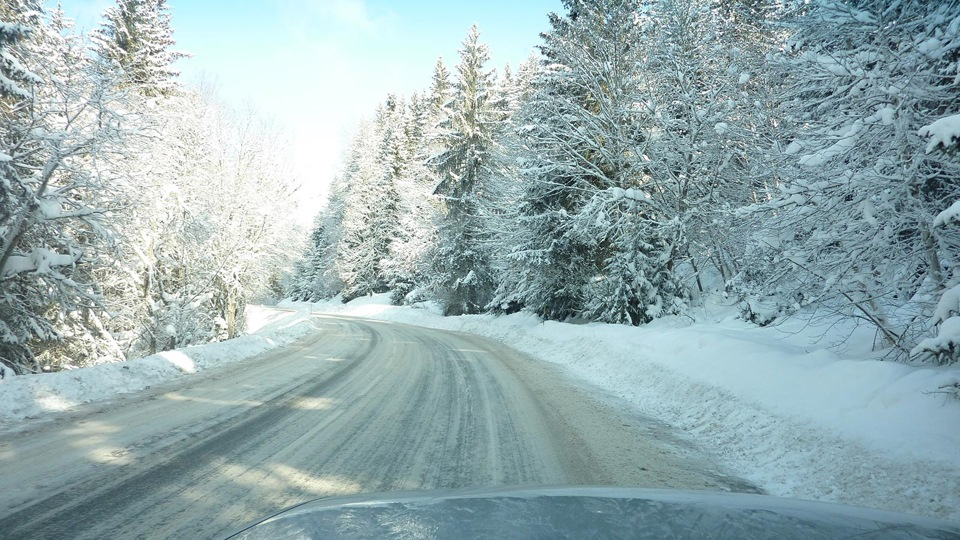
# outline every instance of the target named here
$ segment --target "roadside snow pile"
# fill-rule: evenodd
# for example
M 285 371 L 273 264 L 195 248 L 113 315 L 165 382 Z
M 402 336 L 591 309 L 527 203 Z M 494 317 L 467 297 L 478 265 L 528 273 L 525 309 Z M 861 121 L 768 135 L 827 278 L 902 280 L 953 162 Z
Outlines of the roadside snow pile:
M 66 410 L 78 404 L 107 399 L 119 394 L 134 392 L 166 380 L 255 356 L 269 350 L 288 344 L 316 328 L 308 309 L 293 312 L 250 306 L 249 326 L 255 333 L 222 342 L 168 351 L 132 361 L 99 365 L 55 373 L 8 377 L 0 382 L 0 422 L 13 421 L 40 416 L 46 413 Z
M 698 317 L 710 323 L 695 323 L 679 318 L 662 319 L 642 328 L 598 324 L 578 325 L 541 321 L 532 315 L 441 317 L 432 305 L 422 309 L 392 307 L 385 296 L 361 298 L 345 305 L 335 301 L 311 305 L 315 312 L 338 313 L 472 333 L 498 340 L 532 356 L 561 365 L 570 374 L 634 404 L 640 412 L 668 422 L 687 433 L 739 475 L 759 485 L 773 495 L 829 501 L 960 520 L 960 403 L 937 390 L 960 380 L 960 367 L 917 367 L 870 358 L 871 332 L 835 324 L 822 329 L 800 319 L 778 328 L 760 328 L 734 318 L 731 311 L 721 308 Z M 844 343 L 842 352 L 831 351 L 829 344 Z

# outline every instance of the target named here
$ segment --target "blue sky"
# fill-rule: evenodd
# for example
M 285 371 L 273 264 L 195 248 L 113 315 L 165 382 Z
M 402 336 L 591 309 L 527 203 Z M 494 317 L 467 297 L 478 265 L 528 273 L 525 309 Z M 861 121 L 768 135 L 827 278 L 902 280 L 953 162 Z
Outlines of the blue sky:
M 491 47 L 491 68 L 510 63 L 514 68 L 540 44 L 539 33 L 548 29 L 547 13 L 563 11 L 561 0 L 493 0 L 464 2 L 456 0 L 169 0 L 178 48 L 195 56 L 178 64 L 184 82 L 191 83 L 203 76 L 217 80 L 221 96 L 236 107 L 249 105 L 288 128 L 298 171 L 311 193 L 320 192 L 334 173 L 351 130 L 359 118 L 369 115 L 389 91 L 407 94 L 427 87 L 436 58 L 441 55 L 451 71 L 457 60 L 457 51 L 471 24 L 478 23 L 482 40 Z M 64 11 L 86 29 L 97 26 L 100 13 L 114 2 L 107 0 L 63 0 Z

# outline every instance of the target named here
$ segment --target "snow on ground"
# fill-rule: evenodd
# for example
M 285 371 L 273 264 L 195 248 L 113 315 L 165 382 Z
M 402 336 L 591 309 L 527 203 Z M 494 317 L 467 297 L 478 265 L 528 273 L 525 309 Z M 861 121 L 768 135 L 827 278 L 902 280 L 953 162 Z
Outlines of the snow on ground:
M 778 496 L 823 500 L 960 520 L 960 402 L 937 391 L 942 386 L 960 380 L 959 367 L 919 367 L 883 361 L 869 352 L 873 334 L 866 329 L 834 324 L 823 327 L 798 319 L 776 328 L 760 328 L 736 319 L 730 310 L 719 307 L 701 310 L 695 323 L 689 318 L 668 318 L 640 328 L 598 324 L 580 325 L 541 321 L 532 315 L 441 317 L 430 304 L 416 308 L 390 306 L 385 295 L 358 299 L 344 306 L 338 300 L 310 305 L 314 312 L 338 313 L 473 333 L 498 340 L 539 359 L 559 364 L 569 373 L 635 405 L 641 413 L 669 422 L 693 438 L 733 471 Z
M 287 344 L 316 329 L 308 309 L 285 311 L 248 306 L 248 335 L 221 342 L 168 351 L 140 359 L 119 363 L 103 364 L 63 372 L 35 375 L 9 376 L 0 382 L 0 423 L 8 422 L 43 416 L 52 412 L 68 410 L 78 404 L 108 399 L 118 394 L 134 392 L 157 383 L 213 367 L 249 358 Z
M 337 313 L 473 333 L 498 340 L 539 359 L 559 364 L 569 373 L 633 404 L 643 414 L 669 422 L 698 442 L 732 470 L 775 495 L 837 502 L 960 520 L 960 402 L 937 391 L 942 386 L 960 381 L 960 367 L 917 367 L 879 360 L 868 352 L 873 333 L 837 324 L 822 328 L 798 319 L 778 328 L 759 328 L 738 320 L 723 308 L 704 309 L 696 319 L 667 318 L 641 328 L 596 324 L 580 325 L 541 321 L 532 315 L 442 317 L 431 304 L 415 308 L 390 306 L 385 295 L 358 299 L 346 305 L 336 301 L 314 304 L 287 304 L 293 312 L 249 306 L 248 327 L 253 334 L 224 342 L 170 351 L 138 360 L 49 374 L 9 377 L 0 383 L 0 423 L 38 417 L 80 404 L 138 390 L 175 377 L 247 358 L 291 342 L 316 328 L 309 312 Z

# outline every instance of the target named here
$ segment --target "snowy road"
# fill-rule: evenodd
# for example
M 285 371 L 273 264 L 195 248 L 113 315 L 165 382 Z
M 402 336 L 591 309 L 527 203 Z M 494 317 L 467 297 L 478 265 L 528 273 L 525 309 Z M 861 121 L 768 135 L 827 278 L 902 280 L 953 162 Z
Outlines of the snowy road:
M 667 428 L 639 416 L 611 401 L 571 386 L 554 369 L 483 338 L 404 325 L 326 316 L 319 332 L 289 347 L 248 361 L 194 375 L 106 404 L 85 406 L 55 420 L 0 435 L 0 538 L 216 538 L 287 506 L 322 496 L 362 492 L 527 484 L 594 484 L 750 491 L 750 485 L 719 473 L 719 468 Z

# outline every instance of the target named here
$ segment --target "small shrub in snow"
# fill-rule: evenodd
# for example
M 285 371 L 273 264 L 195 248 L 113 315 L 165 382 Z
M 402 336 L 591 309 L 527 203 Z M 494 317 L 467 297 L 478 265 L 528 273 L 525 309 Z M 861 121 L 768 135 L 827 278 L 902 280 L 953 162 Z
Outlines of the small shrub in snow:
M 791 313 L 772 298 L 761 299 L 757 298 L 751 298 L 743 300 L 739 305 L 741 318 L 762 327 L 770 325 L 780 318 Z
M 911 357 L 922 360 L 927 360 L 931 359 L 940 365 L 945 365 L 960 362 L 960 284 L 944 292 L 935 310 L 931 323 L 939 326 L 937 336 L 922 340 L 911 352 Z
M 944 392 L 954 399 L 960 400 L 960 381 L 955 381 L 954 383 L 945 385 L 940 387 L 940 391 Z

